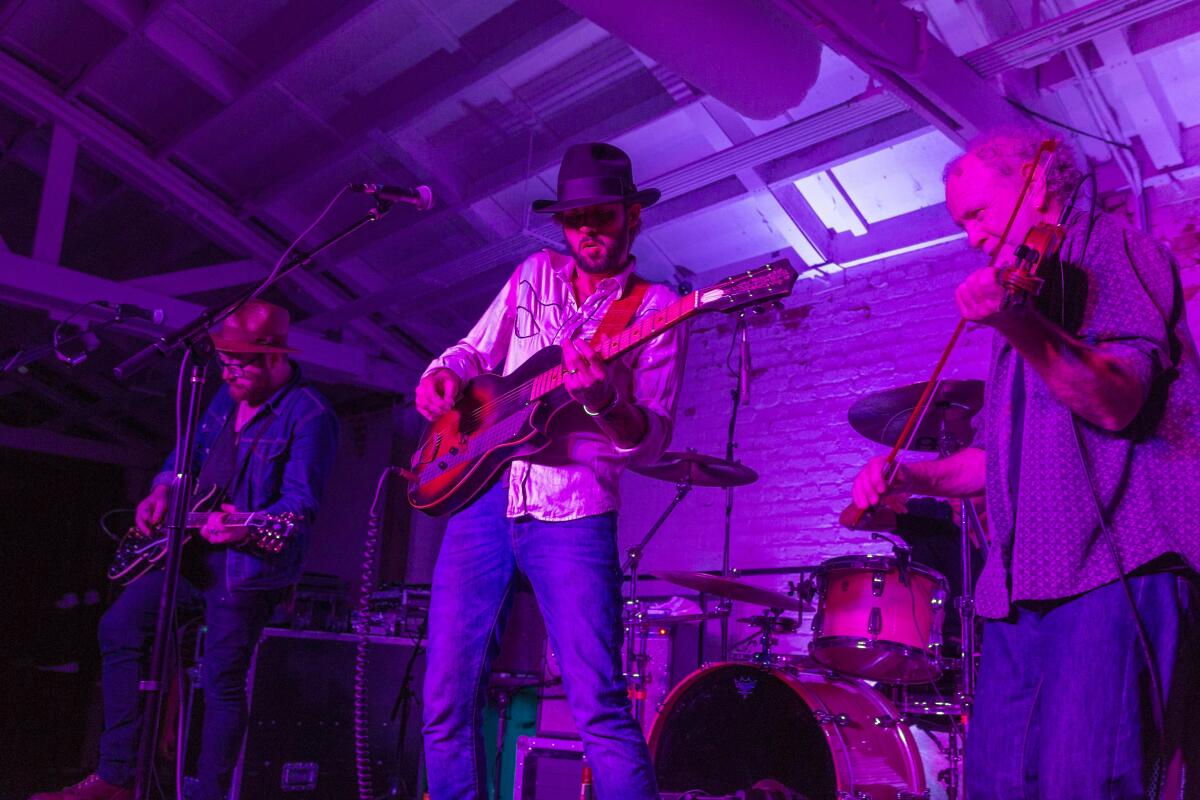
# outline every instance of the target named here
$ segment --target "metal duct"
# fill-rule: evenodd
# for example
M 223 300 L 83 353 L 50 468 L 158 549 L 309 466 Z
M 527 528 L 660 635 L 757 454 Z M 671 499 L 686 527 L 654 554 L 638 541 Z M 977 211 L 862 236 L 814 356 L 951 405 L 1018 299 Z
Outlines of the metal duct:
M 779 9 L 769 0 L 562 0 L 564 4 L 669 69 L 688 82 L 751 119 L 769 119 L 800 103 L 818 78 L 822 45 L 809 28 L 794 16 Z

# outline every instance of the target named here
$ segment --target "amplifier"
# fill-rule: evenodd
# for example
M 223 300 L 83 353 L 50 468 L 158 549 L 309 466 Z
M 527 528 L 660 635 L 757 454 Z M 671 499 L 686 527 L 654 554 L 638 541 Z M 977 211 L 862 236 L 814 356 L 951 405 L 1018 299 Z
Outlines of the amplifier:
M 249 724 L 230 800 L 342 800 L 358 796 L 354 746 L 354 667 L 358 639 L 355 635 L 267 628 L 257 647 L 248 678 L 250 699 Z M 415 658 L 402 762 L 394 763 L 401 731 L 400 696 L 405 669 L 413 653 L 413 642 L 403 638 L 370 637 L 367 651 L 368 737 L 374 794 L 386 794 L 394 779 L 399 781 L 399 798 L 419 798 L 418 771 L 421 749 L 420 695 L 425 663 L 423 649 Z
M 518 738 L 512 800 L 569 800 L 580 796 L 584 758 L 582 740 L 523 736 Z

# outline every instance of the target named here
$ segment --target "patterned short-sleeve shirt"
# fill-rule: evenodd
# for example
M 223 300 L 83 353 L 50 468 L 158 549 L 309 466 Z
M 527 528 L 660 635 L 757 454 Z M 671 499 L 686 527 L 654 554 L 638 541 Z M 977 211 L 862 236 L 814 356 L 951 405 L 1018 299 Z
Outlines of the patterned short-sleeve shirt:
M 1139 416 L 1124 431 L 1109 432 L 1076 417 L 1051 392 L 1039 375 L 999 333 L 994 340 L 984 413 L 988 505 L 992 547 L 975 593 L 979 612 L 986 617 L 1005 618 L 1013 602 L 1067 598 L 1116 580 L 1119 572 L 1098 520 L 1097 497 L 1106 514 L 1123 570 L 1130 571 L 1166 554 L 1177 554 L 1195 570 L 1200 564 L 1200 525 L 1195 517 L 1200 504 L 1200 362 L 1187 327 L 1178 265 L 1164 247 L 1112 217 L 1103 214 L 1091 222 L 1085 216 L 1072 221 L 1058 262 L 1047 265 L 1041 274 L 1048 282 L 1037 302 L 1038 311 L 1080 339 L 1119 356 L 1150 388 Z

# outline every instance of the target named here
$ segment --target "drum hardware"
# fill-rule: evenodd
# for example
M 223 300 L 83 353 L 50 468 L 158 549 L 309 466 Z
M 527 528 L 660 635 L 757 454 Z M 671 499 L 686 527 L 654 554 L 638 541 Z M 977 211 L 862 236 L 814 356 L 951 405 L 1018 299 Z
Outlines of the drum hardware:
M 759 477 L 755 471 L 735 462 L 701 454 L 690 450 L 668 452 L 655 464 L 631 467 L 632 471 L 647 477 L 675 482 L 676 495 L 638 543 L 627 550 L 622 572 L 629 571 L 629 588 L 624 610 L 625 642 L 624 674 L 627 680 L 635 718 L 641 725 L 644 715 L 645 689 L 643 667 L 646 661 L 647 638 L 650 626 L 662 621 L 649 620 L 643 603 L 638 600 L 638 571 L 645 549 L 668 518 L 695 486 L 728 488 L 753 482 Z M 726 604 L 711 615 L 704 611 L 698 616 L 701 623 L 709 619 L 720 619 L 723 626 L 727 624 L 729 608 Z
M 774 636 L 780 634 L 784 635 L 797 633 L 800 626 L 799 618 L 781 617 L 782 611 L 771 608 L 767 613 L 739 619 L 737 621 L 760 629 L 758 635 L 760 646 L 759 650 L 752 657 L 752 661 L 765 669 L 771 669 L 774 663 L 771 648 L 775 641 Z

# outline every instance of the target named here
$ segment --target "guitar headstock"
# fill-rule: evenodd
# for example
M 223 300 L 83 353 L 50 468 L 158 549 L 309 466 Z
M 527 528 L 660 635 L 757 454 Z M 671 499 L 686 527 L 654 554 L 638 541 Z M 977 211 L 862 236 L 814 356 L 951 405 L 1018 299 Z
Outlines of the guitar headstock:
M 256 546 L 263 550 L 273 553 L 281 552 L 289 539 L 297 520 L 297 515 L 292 512 L 286 512 L 282 514 L 255 514 L 244 523 L 251 531 L 251 538 Z
M 731 276 L 698 292 L 697 309 L 718 311 L 728 313 L 790 295 L 799 276 L 786 257 L 749 271 Z

